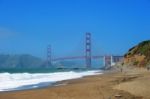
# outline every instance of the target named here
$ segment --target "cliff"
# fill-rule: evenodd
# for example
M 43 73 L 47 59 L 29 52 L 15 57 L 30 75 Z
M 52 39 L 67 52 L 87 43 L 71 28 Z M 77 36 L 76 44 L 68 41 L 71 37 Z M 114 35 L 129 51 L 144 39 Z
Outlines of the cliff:
M 144 41 L 135 46 L 130 49 L 129 50 L 124 56 L 124 64 L 129 65 L 131 65 L 139 67 L 144 67 L 149 66 L 150 62 L 150 40 L 146 40 L 148 41 Z

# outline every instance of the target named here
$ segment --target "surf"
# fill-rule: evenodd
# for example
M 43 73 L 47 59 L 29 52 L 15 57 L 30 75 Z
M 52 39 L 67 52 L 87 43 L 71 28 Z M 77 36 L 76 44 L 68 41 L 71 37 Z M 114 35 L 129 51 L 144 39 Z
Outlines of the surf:
M 102 74 L 102 71 L 98 70 L 92 70 L 88 71 L 84 71 L 80 72 L 74 71 L 58 72 L 48 73 L 0 73 L 0 89 L 1 93 L 3 91 L 10 91 L 21 90 L 30 89 L 39 88 L 44 86 L 48 86 L 52 84 L 60 81 L 74 79 L 81 78 L 85 76 L 89 76 L 93 75 Z

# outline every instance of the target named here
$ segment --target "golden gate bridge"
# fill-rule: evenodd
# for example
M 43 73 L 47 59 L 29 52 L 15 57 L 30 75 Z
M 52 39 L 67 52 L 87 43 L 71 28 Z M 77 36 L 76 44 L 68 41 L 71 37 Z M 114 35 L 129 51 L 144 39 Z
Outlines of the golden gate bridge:
M 50 64 L 52 64 L 52 62 L 57 61 L 69 60 L 72 59 L 70 60 L 75 59 L 85 59 L 85 67 L 88 68 L 92 68 L 92 60 L 97 59 L 103 59 L 104 66 L 107 67 L 111 66 L 116 63 L 122 60 L 123 58 L 123 56 L 119 55 L 114 55 L 116 56 L 112 55 L 104 55 L 92 56 L 92 46 L 91 33 L 87 32 L 85 35 L 85 55 L 81 56 L 69 56 L 63 57 L 53 58 L 52 55 L 51 46 L 50 44 L 47 48 L 47 62 L 48 66 Z

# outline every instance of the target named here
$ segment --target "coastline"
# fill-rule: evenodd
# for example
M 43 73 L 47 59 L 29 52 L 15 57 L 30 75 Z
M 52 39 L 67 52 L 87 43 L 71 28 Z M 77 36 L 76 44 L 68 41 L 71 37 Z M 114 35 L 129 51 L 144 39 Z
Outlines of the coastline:
M 21 90 L 36 89 L 45 87 L 49 86 L 53 86 L 56 85 L 57 87 L 56 83 L 59 82 L 67 80 L 82 78 L 83 77 L 93 75 L 102 74 L 102 71 L 100 70 L 90 70 L 80 71 L 76 71 L 70 70 L 72 71 L 53 72 L 55 73 L 48 72 L 50 73 L 12 73 L 14 74 L 9 73 L 5 72 L 7 73 L 1 73 L 0 76 L 1 80 L 0 78 L 0 92 L 15 91 Z
M 91 76 L 87 76 L 82 78 L 69 80 L 61 81 L 56 83 L 55 85 L 60 85 L 58 86 L 50 86 L 48 87 L 35 89 L 18 91 L 8 92 L 4 92 L 0 93 L 0 99 L 42 99 L 107 99 L 111 98 L 112 99 L 116 99 L 116 97 L 117 95 L 121 97 L 121 99 L 149 99 L 150 96 L 146 96 L 146 97 L 140 95 L 132 92 L 128 87 L 131 87 L 130 84 L 130 83 L 139 81 L 138 79 L 146 79 L 143 77 L 147 77 L 150 73 L 144 69 L 136 69 L 132 70 L 128 70 L 122 73 L 118 71 L 114 72 L 107 72 L 103 74 Z M 124 88 L 122 84 L 125 84 L 128 83 L 128 86 L 126 84 L 126 88 L 128 89 L 122 89 Z

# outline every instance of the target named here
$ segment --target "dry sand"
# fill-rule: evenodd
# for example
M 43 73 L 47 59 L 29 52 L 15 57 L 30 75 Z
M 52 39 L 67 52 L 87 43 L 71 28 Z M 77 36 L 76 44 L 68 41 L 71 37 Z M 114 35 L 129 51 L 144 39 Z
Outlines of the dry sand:
M 144 97 L 141 99 L 150 99 L 150 71 L 145 70 L 147 69 L 142 69 L 142 68 L 140 69 L 135 69 L 129 72 L 124 75 L 124 79 L 122 76 L 121 78 L 123 79 L 121 83 L 117 85 L 116 85 L 112 88 L 119 90 L 123 90 L 130 93 L 134 95 Z M 131 79 L 131 80 L 128 79 L 132 78 Z M 132 79 L 133 78 L 135 79 Z
M 126 71 L 122 73 L 120 72 L 112 73 L 108 73 L 100 75 L 87 77 L 81 78 L 83 79 L 72 80 L 60 82 L 62 84 L 68 84 L 66 85 L 57 86 L 53 87 L 50 87 L 39 89 L 30 90 L 13 92 L 1 92 L 0 95 L 0 99 L 150 99 L 150 72 L 143 69 L 134 69 L 130 70 L 126 70 Z

